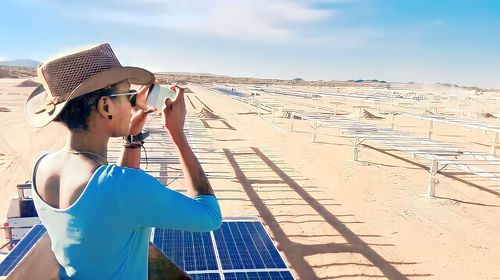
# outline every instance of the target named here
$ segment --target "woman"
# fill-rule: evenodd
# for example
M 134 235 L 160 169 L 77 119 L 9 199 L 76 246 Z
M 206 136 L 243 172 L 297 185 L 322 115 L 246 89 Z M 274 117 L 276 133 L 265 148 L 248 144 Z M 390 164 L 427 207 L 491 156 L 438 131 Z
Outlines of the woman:
M 52 249 L 60 265 L 60 277 L 76 279 L 146 279 L 148 275 L 148 245 L 151 227 L 161 227 L 194 231 L 209 231 L 217 229 L 221 223 L 221 214 L 218 202 L 204 172 L 189 145 L 183 132 L 186 111 L 183 90 L 178 88 L 175 100 L 166 99 L 162 114 L 165 127 L 177 149 L 183 168 L 187 190 L 191 198 L 168 189 L 156 179 L 139 169 L 141 147 L 147 140 L 141 132 L 148 113 L 153 112 L 157 108 L 147 108 L 145 103 L 148 86 L 154 82 L 153 74 L 144 69 L 133 67 L 122 67 L 108 43 L 48 61 L 38 68 L 38 75 L 42 83 L 28 98 L 26 105 L 26 116 L 29 123 L 36 127 L 42 127 L 53 121 L 61 123 L 69 129 L 65 146 L 58 151 L 42 155 L 35 164 L 33 175 L 33 190 L 35 206 L 52 242 Z M 124 137 L 123 151 L 117 164 L 107 164 L 107 145 L 110 137 Z M 145 85 L 138 93 L 130 89 L 130 84 Z

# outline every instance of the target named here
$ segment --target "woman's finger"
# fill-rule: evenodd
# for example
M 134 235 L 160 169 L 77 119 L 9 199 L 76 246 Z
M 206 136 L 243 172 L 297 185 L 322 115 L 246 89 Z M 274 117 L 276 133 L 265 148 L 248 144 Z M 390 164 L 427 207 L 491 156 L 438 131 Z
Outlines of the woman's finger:
M 144 86 L 143 86 L 139 89 L 138 94 L 139 95 L 147 94 L 146 95 L 146 97 L 149 92 L 149 88 L 150 90 L 151 85 L 146 85 Z
M 144 112 L 145 114 L 149 114 L 157 111 L 159 110 L 155 107 L 147 107 L 149 108 L 145 111 Z
M 165 99 L 165 104 L 166 108 L 164 108 L 168 111 L 171 111 L 173 108 L 173 103 L 171 99 L 170 98 L 166 98 L 168 99 Z

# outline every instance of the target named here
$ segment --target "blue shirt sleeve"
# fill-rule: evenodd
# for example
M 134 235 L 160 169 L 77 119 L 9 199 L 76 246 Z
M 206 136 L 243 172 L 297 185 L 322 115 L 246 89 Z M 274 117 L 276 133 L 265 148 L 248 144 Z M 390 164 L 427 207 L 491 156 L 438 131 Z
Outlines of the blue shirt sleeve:
M 168 188 L 155 178 L 141 170 L 127 168 L 123 168 L 123 173 L 121 183 L 118 187 L 118 201 L 120 211 L 125 221 L 133 226 L 140 226 L 159 227 L 191 231 L 210 231 L 218 229 L 222 222 L 222 214 L 216 197 L 211 195 L 201 195 L 191 198 Z

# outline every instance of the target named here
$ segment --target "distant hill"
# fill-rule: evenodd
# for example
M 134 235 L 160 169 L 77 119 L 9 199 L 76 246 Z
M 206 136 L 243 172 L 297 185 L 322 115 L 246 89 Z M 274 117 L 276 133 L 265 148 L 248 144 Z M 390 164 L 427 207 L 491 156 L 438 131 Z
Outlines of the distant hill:
M 26 67 L 36 67 L 42 63 L 40 62 L 35 60 L 29 59 L 16 59 L 18 60 L 0 61 L 0 65 L 3 66 Z
M 36 75 L 36 68 L 32 67 L 28 67 L 8 66 L 4 66 L 0 65 L 0 78 L 26 78 L 35 77 Z

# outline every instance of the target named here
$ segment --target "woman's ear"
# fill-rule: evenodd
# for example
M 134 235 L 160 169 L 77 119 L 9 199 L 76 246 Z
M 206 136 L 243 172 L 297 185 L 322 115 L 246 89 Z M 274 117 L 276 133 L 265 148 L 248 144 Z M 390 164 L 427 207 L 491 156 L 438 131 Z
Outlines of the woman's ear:
M 109 97 L 103 96 L 105 97 L 100 97 L 97 104 L 97 110 L 101 117 L 106 118 L 110 118 L 107 116 L 111 115 L 111 109 L 112 105 Z

